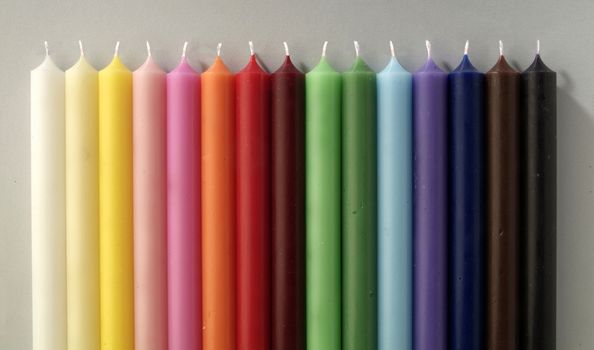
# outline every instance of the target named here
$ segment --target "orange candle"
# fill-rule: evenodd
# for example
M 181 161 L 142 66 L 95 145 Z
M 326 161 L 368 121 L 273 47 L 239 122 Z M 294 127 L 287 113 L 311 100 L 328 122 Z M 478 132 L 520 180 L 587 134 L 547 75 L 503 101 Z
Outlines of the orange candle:
M 202 224 L 203 326 L 203 350 L 226 350 L 235 348 L 235 300 L 233 292 L 235 288 L 235 252 L 234 248 L 235 228 L 234 153 L 235 108 L 234 77 L 220 58 L 221 43 L 218 45 L 216 62 L 202 75 L 202 168 Z

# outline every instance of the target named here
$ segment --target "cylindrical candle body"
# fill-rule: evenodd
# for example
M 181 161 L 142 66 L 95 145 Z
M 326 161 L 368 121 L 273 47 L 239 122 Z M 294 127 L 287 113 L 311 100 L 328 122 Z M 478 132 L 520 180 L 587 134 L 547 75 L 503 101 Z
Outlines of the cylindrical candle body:
M 174 70 L 167 74 L 167 173 L 168 281 L 168 338 L 170 350 L 195 350 L 202 348 L 201 295 L 201 247 L 200 168 L 200 77 L 189 65 L 184 57 L 180 63 Z
M 377 186 L 376 137 L 376 75 L 361 58 L 357 57 L 351 69 L 342 74 L 343 107 L 342 112 L 342 236 L 342 296 L 343 314 L 342 325 L 343 349 L 349 350 L 377 348 Z
M 447 139 L 447 76 L 430 58 L 423 68 L 413 74 L 414 124 L 414 260 L 414 344 L 416 350 L 445 350 L 447 346 Z
M 307 350 L 341 350 L 341 344 L 341 126 L 341 77 L 323 57 L 318 65 L 306 75 L 306 322 Z
M 66 251 L 65 157 L 65 79 L 64 74 L 47 55 L 42 64 L 31 72 L 31 226 L 32 282 L 32 341 L 34 350 L 62 350 L 67 348 L 67 340 Z
M 203 326 L 203 350 L 235 350 L 235 199 L 235 84 L 234 77 L 218 56 L 215 63 L 201 75 L 201 98 L 202 186 L 202 264 L 203 290 L 202 294 Z
M 533 63 L 521 76 L 522 115 L 521 122 L 521 198 L 522 202 L 521 229 L 520 298 L 520 349 L 531 350 L 554 350 L 556 346 L 556 129 L 556 73 L 550 70 L 537 55 Z
M 413 191 L 412 126 L 412 76 L 393 57 L 387 67 L 377 75 L 377 114 L 378 190 L 378 344 L 380 350 L 405 349 L 412 349 L 412 258 L 413 239 L 412 230 L 412 195 Z
M 167 246 L 166 195 L 167 191 L 166 172 L 166 114 L 167 110 L 166 89 L 166 74 L 149 56 L 144 64 L 133 73 L 133 174 L 134 226 L 135 344 L 138 349 L 155 350 L 167 350 Z
M 82 55 L 80 60 L 66 72 L 65 84 L 66 88 L 66 106 L 65 110 L 66 122 L 66 203 L 67 252 L 68 348 L 72 350 L 85 349 L 96 350 L 100 347 L 99 284 L 99 176 L 98 170 L 99 160 L 98 139 L 99 135 L 98 124 L 98 73 Z
M 266 349 L 270 348 L 270 214 L 270 194 L 269 143 L 270 139 L 269 112 L 269 75 L 260 68 L 253 54 L 248 64 L 243 70 L 236 74 L 236 142 L 237 254 L 237 350 Z
M 132 74 L 116 56 L 108 66 L 99 72 L 99 167 L 100 229 L 100 301 L 101 349 L 106 350 L 134 349 L 133 235 L 132 160 Z
M 449 218 L 449 337 L 450 350 L 477 350 L 484 349 L 484 190 L 484 75 L 473 67 L 467 55 L 464 55 L 461 64 L 448 75 L 449 87 Z
M 271 336 L 273 349 L 305 350 L 305 182 L 305 129 L 305 102 L 305 83 L 304 74 L 297 70 L 291 62 L 290 57 L 286 56 L 285 61 L 281 67 L 271 75 L 271 185 L 272 285 Z
M 518 349 L 518 304 L 517 257 L 518 229 L 518 216 L 519 146 L 518 141 L 519 93 L 520 75 L 509 66 L 502 55 L 496 65 L 486 73 L 486 135 L 487 161 L 486 170 L 487 192 L 487 222 L 486 226 L 487 244 L 487 292 L 486 349 L 491 350 L 511 350 Z

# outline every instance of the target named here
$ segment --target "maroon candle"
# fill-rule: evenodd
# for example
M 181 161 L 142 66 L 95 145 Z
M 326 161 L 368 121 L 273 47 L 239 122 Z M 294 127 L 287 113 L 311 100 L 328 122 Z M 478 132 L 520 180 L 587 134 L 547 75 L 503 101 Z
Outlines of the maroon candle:
M 271 75 L 271 178 L 272 182 L 271 203 L 272 259 L 272 349 L 305 349 L 305 281 L 304 241 L 305 235 L 304 206 L 304 75 L 292 63 L 285 42 L 286 58 L 281 67 Z

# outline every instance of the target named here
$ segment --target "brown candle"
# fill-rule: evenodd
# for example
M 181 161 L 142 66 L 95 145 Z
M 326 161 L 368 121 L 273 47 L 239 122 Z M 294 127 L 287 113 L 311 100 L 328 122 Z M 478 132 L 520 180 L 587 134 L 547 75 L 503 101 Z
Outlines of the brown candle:
M 499 59 L 493 68 L 486 73 L 487 161 L 487 267 L 487 350 L 517 350 L 518 300 L 517 260 L 518 238 L 518 219 L 519 145 L 518 141 L 519 115 L 519 96 L 520 74 L 509 66 L 501 52 Z

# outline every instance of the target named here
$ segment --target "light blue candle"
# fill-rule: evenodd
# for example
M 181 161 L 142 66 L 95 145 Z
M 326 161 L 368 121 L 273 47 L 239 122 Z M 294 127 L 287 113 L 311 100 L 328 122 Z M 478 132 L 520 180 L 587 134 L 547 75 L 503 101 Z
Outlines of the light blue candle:
M 412 75 L 401 66 L 395 57 L 393 44 L 390 42 L 392 57 L 385 69 L 377 74 L 378 150 L 378 260 L 379 274 L 378 299 L 379 349 L 412 349 L 412 252 L 413 248 L 412 235 L 412 195 L 413 191 L 412 144 Z

